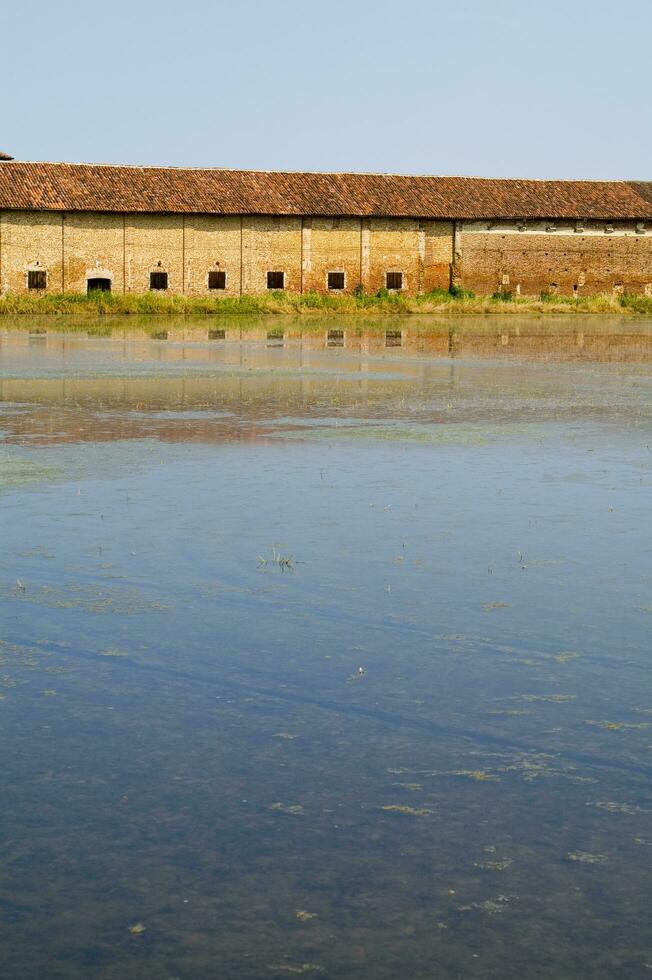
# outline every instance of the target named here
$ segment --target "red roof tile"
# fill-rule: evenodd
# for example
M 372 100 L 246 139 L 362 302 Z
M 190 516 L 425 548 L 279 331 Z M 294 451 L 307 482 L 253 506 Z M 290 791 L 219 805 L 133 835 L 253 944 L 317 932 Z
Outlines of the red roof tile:
M 629 184 L 644 200 L 650 204 L 652 210 L 652 182 L 648 181 L 630 181 Z
M 621 181 L 560 181 L 338 173 L 300 173 L 262 172 L 210 169 L 182 169 L 55 163 L 29 163 L 13 161 L 0 165 L 0 209 L 36 209 L 62 211 L 80 211 L 229 214 L 389 216 L 453 219 L 510 218 L 652 218 L 652 200 L 638 189 L 647 185 Z

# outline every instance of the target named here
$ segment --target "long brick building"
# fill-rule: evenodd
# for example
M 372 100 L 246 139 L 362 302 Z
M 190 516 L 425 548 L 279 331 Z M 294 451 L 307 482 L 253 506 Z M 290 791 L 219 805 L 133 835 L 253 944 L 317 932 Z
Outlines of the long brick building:
M 86 291 L 93 288 L 132 293 L 158 290 L 191 295 L 239 296 L 274 289 L 327 292 L 401 290 L 410 295 L 459 285 L 481 294 L 504 290 L 531 296 L 546 291 L 573 295 L 628 290 L 652 294 L 652 181 L 552 181 L 368 174 L 289 173 L 21 162 L 0 153 L 0 293 Z

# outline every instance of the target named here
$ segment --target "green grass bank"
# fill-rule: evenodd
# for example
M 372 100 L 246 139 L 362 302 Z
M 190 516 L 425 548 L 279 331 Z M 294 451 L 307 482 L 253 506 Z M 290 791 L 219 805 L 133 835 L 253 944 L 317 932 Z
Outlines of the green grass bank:
M 122 295 L 113 293 L 95 292 L 88 295 L 75 293 L 49 294 L 38 296 L 8 294 L 0 298 L 0 315 L 159 315 L 182 314 L 231 315 L 235 314 L 282 315 L 361 315 L 423 314 L 432 313 L 437 315 L 534 313 L 549 314 L 633 314 L 652 315 L 652 298 L 631 293 L 588 296 L 576 298 L 542 293 L 538 298 L 512 296 L 508 293 L 498 293 L 490 297 L 479 297 L 465 291 L 454 293 L 440 290 L 413 297 L 383 291 L 377 294 L 324 295 L 310 292 L 302 294 L 279 292 L 235 298 L 194 297 L 151 293 Z

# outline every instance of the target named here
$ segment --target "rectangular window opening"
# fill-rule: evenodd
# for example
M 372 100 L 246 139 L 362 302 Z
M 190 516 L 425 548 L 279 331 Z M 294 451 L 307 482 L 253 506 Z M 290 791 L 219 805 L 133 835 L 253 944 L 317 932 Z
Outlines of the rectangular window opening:
M 168 290 L 168 274 L 165 272 L 152 272 L 150 275 L 150 290 Z
M 401 290 L 403 287 L 403 272 L 386 272 L 386 288 L 389 290 Z
M 345 276 L 344 272 L 328 272 L 327 283 L 329 290 L 343 290 L 345 287 Z
M 208 286 L 209 290 L 222 290 L 226 289 L 226 272 L 222 270 L 214 270 L 208 272 Z
M 47 274 L 45 270 L 28 270 L 27 281 L 28 289 L 44 290 L 47 285 Z
M 284 272 L 280 271 L 267 271 L 267 288 L 271 290 L 282 290 L 285 288 L 284 283 Z

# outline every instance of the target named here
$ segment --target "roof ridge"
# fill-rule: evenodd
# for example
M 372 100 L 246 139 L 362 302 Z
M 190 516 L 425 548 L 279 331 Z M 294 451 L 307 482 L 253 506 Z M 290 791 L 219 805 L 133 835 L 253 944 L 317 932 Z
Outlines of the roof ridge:
M 502 177 L 482 175 L 415 173 L 399 173 L 388 171 L 360 171 L 346 170 L 340 171 L 264 169 L 237 167 L 213 167 L 141 164 L 101 163 L 85 161 L 76 161 L 15 160 L 9 157 L 6 161 L 21 165 L 79 167 L 141 170 L 162 170 L 175 172 L 218 173 L 230 173 L 262 175 L 321 176 L 332 177 L 336 176 L 443 179 L 518 183 L 522 182 L 555 183 L 584 183 L 629 184 L 634 179 L 622 178 Z

